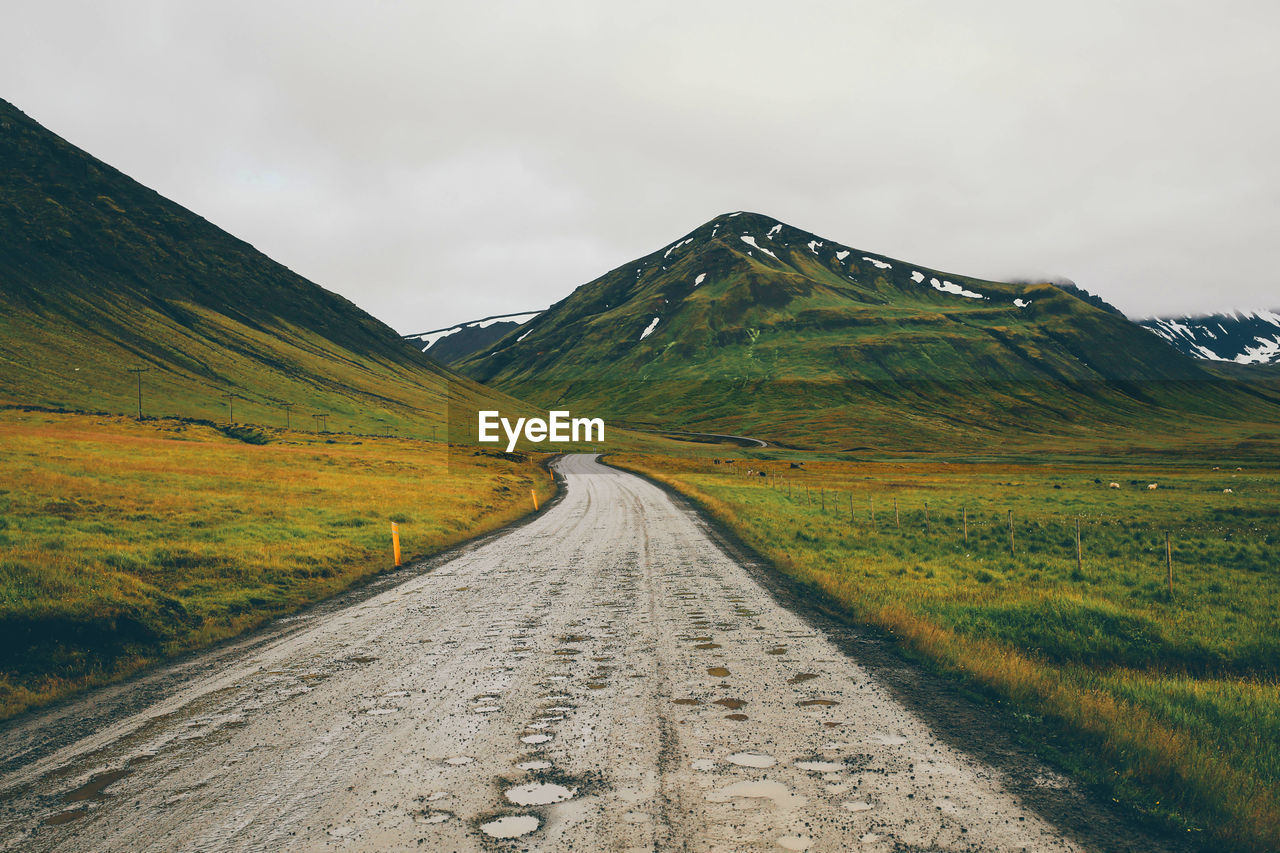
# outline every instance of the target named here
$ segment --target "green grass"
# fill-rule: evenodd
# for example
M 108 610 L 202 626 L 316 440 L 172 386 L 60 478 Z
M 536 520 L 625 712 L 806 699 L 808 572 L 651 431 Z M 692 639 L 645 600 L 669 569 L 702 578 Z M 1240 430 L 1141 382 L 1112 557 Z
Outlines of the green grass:
M 170 420 L 136 422 L 126 417 L 0 412 L 0 709 L 1 718 L 89 685 L 117 678 L 155 660 L 222 639 L 329 596 L 391 567 L 389 522 L 399 522 L 404 559 L 418 559 L 528 513 L 532 488 L 545 500 L 555 491 L 550 475 L 531 458 L 510 460 L 417 440 L 307 434 L 262 428 L 247 432 Z
M 1208 839 L 1210 849 L 1272 850 L 1280 844 L 1280 572 L 1280 471 L 1271 466 L 1218 466 L 1196 462 L 1156 465 L 1044 462 L 1037 464 L 948 464 L 931 461 L 862 462 L 808 461 L 800 472 L 783 462 L 739 456 L 732 467 L 703 458 L 620 456 L 615 461 L 668 483 L 696 499 L 784 572 L 833 596 L 854 618 L 887 628 L 912 650 L 1066 737 L 1072 748 L 1051 756 L 1076 775 L 1153 818 Z M 1174 593 L 1168 594 L 1165 533 L 1173 545 Z M 1075 520 L 1081 520 L 1082 566 L 1076 565 Z M 766 478 L 743 476 L 747 467 L 769 472 Z M 1011 553 L 1008 511 L 1015 520 Z

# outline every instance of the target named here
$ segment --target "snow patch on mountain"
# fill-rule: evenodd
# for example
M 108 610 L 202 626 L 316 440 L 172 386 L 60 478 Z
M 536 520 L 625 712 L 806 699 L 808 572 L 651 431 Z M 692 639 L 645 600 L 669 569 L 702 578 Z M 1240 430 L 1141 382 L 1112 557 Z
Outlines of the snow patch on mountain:
M 640 336 L 640 340 L 643 340 L 649 336 L 655 329 L 659 323 L 660 319 L 659 317 L 654 317 L 652 321 L 643 331 Z
M 522 325 L 537 316 L 542 312 L 523 312 L 525 313 L 491 316 L 480 320 L 467 322 L 445 328 L 417 334 L 405 336 L 407 340 L 411 340 L 420 344 L 421 350 L 425 352 L 442 340 L 466 329 L 483 329 L 500 322 L 511 322 Z
M 837 260 L 843 262 L 845 259 L 851 252 L 848 250 L 844 250 L 836 252 L 836 256 Z
M 706 278 L 707 273 L 700 273 L 696 278 L 694 284 L 695 287 L 701 284 Z
M 866 256 L 863 256 L 862 259 L 871 263 L 879 269 L 889 269 L 893 267 L 890 263 Z
M 740 237 L 743 242 L 773 257 L 777 260 L 777 256 L 771 251 L 757 244 L 753 235 L 744 235 Z
M 1280 363 L 1280 314 L 1273 311 L 1249 311 L 1231 310 L 1220 314 L 1174 318 L 1154 318 L 1138 321 L 1144 328 L 1160 337 L 1182 352 L 1195 358 L 1213 361 L 1235 362 L 1241 364 L 1263 364 Z
M 967 298 L 982 299 L 986 298 L 983 294 L 968 290 L 949 281 L 944 281 L 940 282 L 937 278 L 931 278 L 930 283 L 933 288 L 941 292 L 962 296 Z
M 693 242 L 693 238 L 689 238 L 672 244 L 666 251 L 663 256 L 664 259 L 668 258 L 673 251 L 685 245 Z
M 818 254 L 818 250 L 823 244 L 822 242 L 814 240 L 810 240 L 807 244 L 809 248 L 815 255 Z
M 770 228 L 766 235 L 767 238 L 772 239 L 774 235 L 780 232 L 783 226 L 779 223 Z
M 917 270 L 912 272 L 911 275 L 912 280 L 917 283 L 923 283 L 925 279 L 925 275 L 921 272 Z

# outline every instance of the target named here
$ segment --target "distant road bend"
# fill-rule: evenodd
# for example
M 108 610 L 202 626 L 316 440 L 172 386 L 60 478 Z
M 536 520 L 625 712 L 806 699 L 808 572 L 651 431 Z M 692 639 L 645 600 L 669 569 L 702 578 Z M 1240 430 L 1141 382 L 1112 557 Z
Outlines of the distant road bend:
M 777 602 L 713 540 L 701 519 L 648 482 L 579 454 L 556 463 L 568 482 L 565 498 L 535 519 L 349 606 L 303 615 L 271 637 L 185 673 L 148 703 L 49 746 L 49 739 L 95 708 L 94 696 L 0 728 L 0 850 L 42 851 L 493 850 L 1076 850 L 1080 847 L 1024 806 L 1000 773 L 945 744 L 821 632 Z

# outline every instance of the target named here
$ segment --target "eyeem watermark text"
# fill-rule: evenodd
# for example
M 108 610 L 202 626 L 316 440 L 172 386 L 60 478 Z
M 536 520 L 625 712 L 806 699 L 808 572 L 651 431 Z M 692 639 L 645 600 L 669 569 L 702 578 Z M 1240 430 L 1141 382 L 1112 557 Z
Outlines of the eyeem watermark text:
M 548 420 L 537 418 L 519 418 L 513 423 L 495 410 L 480 410 L 478 414 L 478 441 L 484 443 L 500 443 L 502 439 L 498 432 L 500 427 L 507 439 L 507 452 L 513 452 L 521 435 L 529 442 L 604 442 L 604 421 L 600 418 L 573 418 L 568 410 L 550 410 Z

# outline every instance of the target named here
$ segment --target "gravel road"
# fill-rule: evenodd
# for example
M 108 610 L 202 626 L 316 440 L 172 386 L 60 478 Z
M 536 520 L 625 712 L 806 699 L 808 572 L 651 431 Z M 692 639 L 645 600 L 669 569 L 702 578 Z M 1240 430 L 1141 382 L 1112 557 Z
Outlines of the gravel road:
M 948 745 L 811 623 L 783 607 L 713 540 L 700 518 L 643 479 L 604 467 L 587 455 L 558 460 L 566 495 L 536 519 L 345 606 L 317 610 L 256 641 L 178 666 L 135 707 L 123 704 L 128 685 L 14 723 L 0 733 L 0 849 L 79 851 L 480 850 L 1080 850 L 1025 805 L 1002 773 Z

